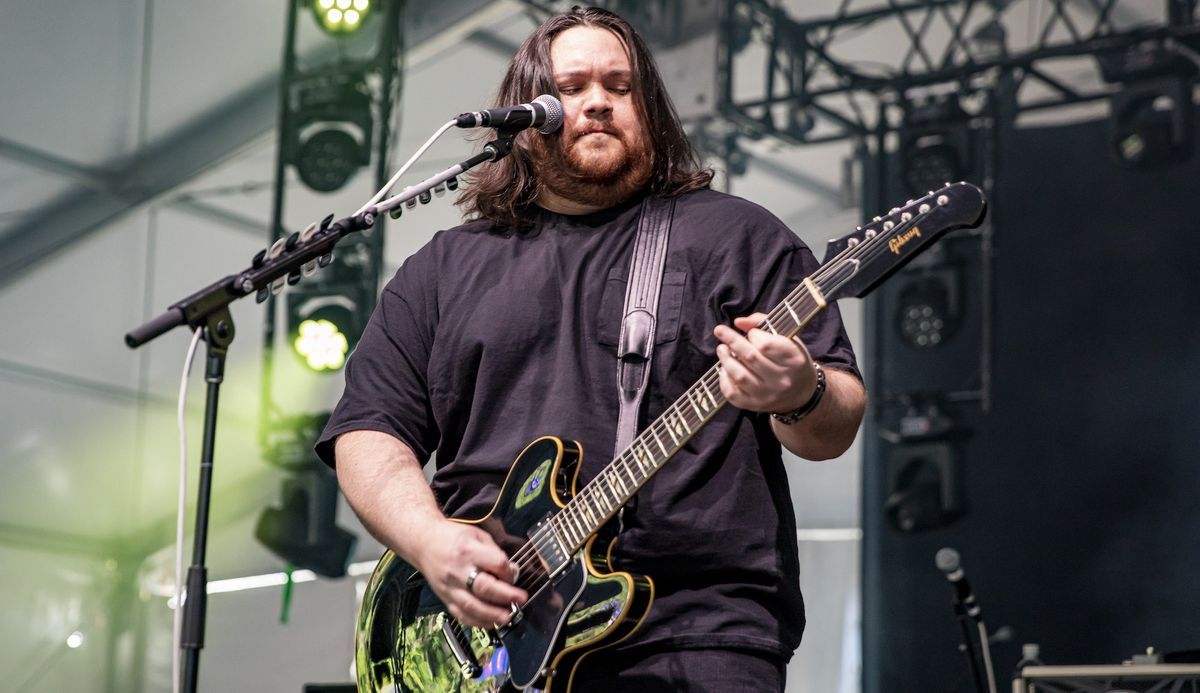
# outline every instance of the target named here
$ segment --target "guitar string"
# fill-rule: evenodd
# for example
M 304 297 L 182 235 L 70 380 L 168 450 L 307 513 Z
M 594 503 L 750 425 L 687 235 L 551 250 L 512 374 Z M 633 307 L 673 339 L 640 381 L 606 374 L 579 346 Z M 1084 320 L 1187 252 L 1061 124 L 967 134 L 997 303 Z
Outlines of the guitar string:
M 679 406 L 690 392 L 702 384 L 713 403 L 708 419 L 727 403 L 719 391 L 719 370 L 715 365 L 670 406 L 609 465 L 591 481 L 554 516 L 548 524 L 553 529 L 553 521 L 556 517 L 583 513 L 577 509 L 586 499 L 600 494 L 597 480 L 611 468 L 615 469 L 618 463 L 626 467 L 626 472 L 635 487 L 639 487 L 626 458 L 633 452 L 636 443 L 646 437 L 646 430 L 655 436 L 655 426 L 663 433 L 671 433 L 666 424 L 666 415 L 672 411 L 686 420 L 689 415 L 686 408 Z M 887 241 L 916 225 L 940 208 L 936 203 L 936 196 L 944 191 L 938 191 L 933 198 L 935 202 L 927 212 L 915 214 L 882 233 L 877 232 L 871 237 L 844 249 L 830 261 L 823 264 L 810 278 L 818 284 L 828 279 L 841 269 L 841 264 L 848 254 L 859 255 L 858 260 L 864 264 L 876 258 L 888 248 Z M 543 568 L 540 556 L 531 539 L 512 555 L 512 561 L 518 568 L 518 579 L 523 589 L 538 588 L 529 595 L 529 602 L 548 585 L 549 576 Z M 774 326 L 787 320 L 796 323 L 790 314 L 794 309 L 791 304 L 804 299 L 813 299 L 806 283 L 801 283 L 786 296 L 767 316 L 765 323 L 773 333 L 780 334 Z M 705 419 L 700 417 L 696 422 L 696 427 L 657 464 L 651 463 L 651 473 L 646 475 L 643 484 L 675 452 L 683 447 Z M 803 322 L 785 331 L 789 336 L 798 333 L 820 308 L 804 318 Z M 710 388 L 718 384 L 717 395 L 721 401 L 714 397 Z M 595 530 L 583 533 L 585 543 Z M 628 492 L 625 503 L 633 494 Z

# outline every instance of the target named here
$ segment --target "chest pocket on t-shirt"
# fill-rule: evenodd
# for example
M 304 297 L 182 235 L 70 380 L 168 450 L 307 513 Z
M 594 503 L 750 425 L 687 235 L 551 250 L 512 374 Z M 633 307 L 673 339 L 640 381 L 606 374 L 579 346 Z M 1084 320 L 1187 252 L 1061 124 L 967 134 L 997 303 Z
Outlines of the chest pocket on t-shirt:
M 598 340 L 600 344 L 615 348 L 618 344 L 626 290 L 626 268 L 613 268 L 610 272 L 605 285 L 599 312 L 596 318 Z M 681 307 L 683 302 L 687 272 L 666 270 L 663 275 L 663 279 L 660 294 L 655 335 L 655 344 L 661 344 L 675 340 L 679 335 Z

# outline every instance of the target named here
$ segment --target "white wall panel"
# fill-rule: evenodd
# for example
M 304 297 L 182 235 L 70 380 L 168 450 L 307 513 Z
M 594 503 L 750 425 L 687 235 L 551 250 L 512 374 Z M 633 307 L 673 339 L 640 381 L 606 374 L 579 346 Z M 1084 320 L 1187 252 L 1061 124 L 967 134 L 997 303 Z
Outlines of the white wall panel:
M 26 274 L 0 292 L 0 312 L 5 338 L 0 341 L 0 359 L 96 382 L 126 388 L 137 387 L 137 360 L 123 343 L 123 333 L 140 322 L 145 272 L 145 250 L 144 215 L 135 215 L 60 252 L 34 272 Z
M 4 381 L 4 396 L 0 398 L 0 416 L 5 434 L 0 435 L 0 486 L 3 490 L 3 501 L 0 505 L 0 523 L 100 539 L 111 537 L 134 528 L 137 519 L 132 514 L 133 487 L 136 481 L 133 459 L 135 412 L 132 403 L 41 383 Z
M 11 2 L 4 5 L 0 45 L 0 94 L 4 94 L 4 107 L 0 111 L 0 132 L 4 137 L 91 166 L 127 154 L 136 94 L 137 61 L 143 3 L 139 0 L 115 0 L 81 3 L 70 0 L 47 0 L 40 2 Z

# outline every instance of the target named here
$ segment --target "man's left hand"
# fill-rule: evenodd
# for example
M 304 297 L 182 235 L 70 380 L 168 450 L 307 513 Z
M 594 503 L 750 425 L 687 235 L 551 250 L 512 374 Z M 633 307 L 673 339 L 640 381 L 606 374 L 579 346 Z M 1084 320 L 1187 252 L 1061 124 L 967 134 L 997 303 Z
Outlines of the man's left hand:
M 720 385 L 722 393 L 730 403 L 743 409 L 759 412 L 788 412 L 803 406 L 812 396 L 816 388 L 816 372 L 807 348 L 798 338 L 787 338 L 757 328 L 767 316 L 761 312 L 745 317 L 735 318 L 734 323 L 736 330 L 724 325 L 718 325 L 713 333 L 721 343 L 716 347 L 720 365 Z

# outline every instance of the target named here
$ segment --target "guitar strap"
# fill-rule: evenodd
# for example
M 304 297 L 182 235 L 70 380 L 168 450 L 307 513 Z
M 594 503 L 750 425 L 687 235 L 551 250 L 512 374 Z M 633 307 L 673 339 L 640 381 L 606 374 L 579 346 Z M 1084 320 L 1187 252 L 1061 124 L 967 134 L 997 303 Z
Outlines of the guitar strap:
M 655 339 L 658 306 L 669 236 L 676 199 L 650 196 L 643 200 L 638 230 L 627 285 L 617 354 L 620 407 L 614 456 L 618 456 L 633 440 L 637 432 L 639 410 L 648 381 Z

